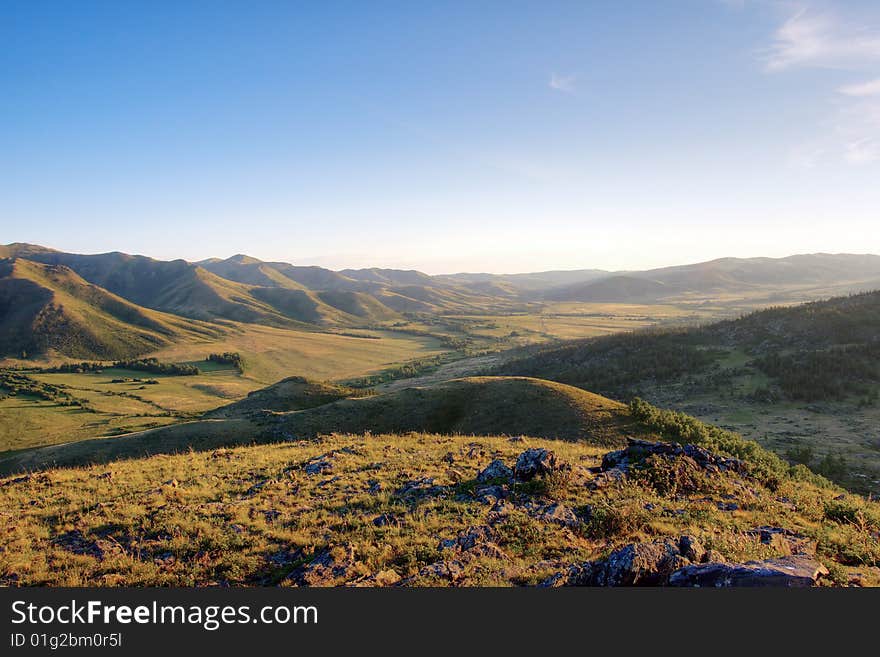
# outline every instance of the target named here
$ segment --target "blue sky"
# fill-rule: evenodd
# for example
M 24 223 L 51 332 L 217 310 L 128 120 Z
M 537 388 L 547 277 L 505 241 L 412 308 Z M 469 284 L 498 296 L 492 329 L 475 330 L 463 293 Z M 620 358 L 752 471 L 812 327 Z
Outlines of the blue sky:
M 436 273 L 459 271 L 509 272 L 577 268 L 639 269 L 727 256 L 780 256 L 803 252 L 880 252 L 880 3 L 740 0 L 434 3 L 294 2 L 6 2 L 0 4 L 0 242 L 28 241 L 76 252 L 122 251 L 193 260 L 242 252 L 261 258 L 333 267 L 394 266 Z

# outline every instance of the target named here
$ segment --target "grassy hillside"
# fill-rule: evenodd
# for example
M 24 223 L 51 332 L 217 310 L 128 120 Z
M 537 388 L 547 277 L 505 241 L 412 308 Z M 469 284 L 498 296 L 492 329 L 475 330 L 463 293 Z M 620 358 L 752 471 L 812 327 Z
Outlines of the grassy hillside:
M 59 265 L 45 265 L 21 259 L 0 261 L 0 356 L 36 355 L 63 356 L 86 359 L 114 359 L 143 354 L 182 340 L 216 338 L 223 334 L 222 328 L 186 320 L 140 307 L 85 281 L 69 268 Z
M 363 393 L 354 389 L 339 385 L 311 380 L 305 377 L 293 376 L 267 387 L 249 393 L 246 398 L 208 412 L 206 418 L 245 417 L 254 412 L 266 411 L 281 412 L 297 411 L 322 405 L 348 397 L 362 395 Z
M 447 382 L 426 388 L 408 388 L 376 396 L 336 399 L 347 394 L 347 390 L 293 379 L 253 394 L 252 398 L 206 414 L 205 419 L 113 438 L 105 438 L 36 449 L 0 457 L 0 473 L 44 467 L 49 464 L 73 465 L 194 449 L 206 449 L 259 442 L 276 442 L 298 438 L 311 438 L 335 432 L 369 432 L 380 433 L 422 431 L 450 434 L 481 435 L 526 435 L 587 441 L 597 444 L 619 443 L 622 435 L 640 431 L 624 405 L 579 389 L 550 382 L 524 378 L 472 377 Z M 285 405 L 303 410 L 274 410 Z M 279 392 L 294 397 L 279 399 Z M 314 406 L 325 398 L 329 403 Z
M 652 457 L 628 448 L 630 465 L 621 469 L 607 448 L 580 441 L 412 434 L 402 435 L 333 435 L 314 440 L 183 453 L 0 479 L 0 525 L 5 549 L 0 552 L 0 583 L 8 585 L 83 585 L 480 586 L 593 584 L 602 585 L 663 584 L 721 569 L 769 569 L 776 579 L 758 577 L 758 583 L 784 585 L 866 585 L 878 584 L 878 506 L 821 483 L 787 474 L 773 480 L 763 471 L 699 451 Z M 541 470 L 528 471 L 526 454 L 540 458 Z
M 752 313 L 742 318 L 689 329 L 651 330 L 578 341 L 527 350 L 504 366 L 504 372 L 530 375 L 565 382 L 620 397 L 635 395 L 645 381 L 663 382 L 709 371 L 733 351 L 741 351 L 751 358 L 750 365 L 770 376 L 779 393 L 794 399 L 818 400 L 867 393 L 880 381 L 880 292 L 872 292 L 791 307 L 773 308 Z

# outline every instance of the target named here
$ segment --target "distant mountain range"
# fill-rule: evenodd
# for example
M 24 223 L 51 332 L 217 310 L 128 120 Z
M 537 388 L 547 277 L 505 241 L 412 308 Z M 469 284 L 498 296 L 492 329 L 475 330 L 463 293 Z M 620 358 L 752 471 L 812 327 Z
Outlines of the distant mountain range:
M 336 270 L 278 262 L 265 262 L 243 255 L 191 263 L 183 260 L 165 261 L 117 252 L 91 255 L 71 254 L 31 244 L 13 243 L 0 248 L 0 355 L 54 353 L 75 358 L 112 358 L 146 353 L 188 335 L 223 332 L 229 321 L 314 330 L 329 327 L 359 326 L 397 320 L 405 314 L 473 314 L 521 311 L 541 302 L 592 302 L 647 303 L 692 301 L 726 295 L 756 296 L 771 302 L 779 296 L 801 300 L 832 294 L 880 288 L 880 256 L 813 254 L 784 258 L 722 259 L 703 263 L 638 272 L 608 272 L 594 269 L 506 275 L 468 273 L 432 276 L 417 271 L 373 268 Z

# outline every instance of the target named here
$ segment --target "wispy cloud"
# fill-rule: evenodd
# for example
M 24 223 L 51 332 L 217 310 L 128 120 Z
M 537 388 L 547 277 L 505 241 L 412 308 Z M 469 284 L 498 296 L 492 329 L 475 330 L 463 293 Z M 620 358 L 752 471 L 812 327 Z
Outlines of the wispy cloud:
M 572 74 L 570 75 L 560 75 L 555 72 L 551 74 L 548 85 L 551 89 L 565 93 L 573 93 L 576 89 L 575 84 L 576 76 Z
M 880 138 L 875 138 L 865 137 L 846 144 L 846 150 L 845 157 L 848 162 L 852 164 L 861 165 L 877 162 L 880 158 Z
M 804 66 L 828 68 L 861 68 L 871 62 L 880 62 L 880 31 L 858 22 L 847 22 L 830 13 L 821 13 L 810 7 L 801 7 L 776 30 L 773 43 L 761 54 L 769 71 L 780 71 L 791 68 Z
M 776 30 L 769 46 L 761 51 L 759 55 L 768 73 L 779 74 L 794 69 L 833 69 L 844 71 L 876 72 L 880 67 L 880 14 L 844 17 L 839 14 L 821 10 L 816 3 L 802 0 Z M 835 113 L 827 117 L 817 137 L 793 149 L 789 160 L 795 166 L 811 168 L 834 161 L 857 165 L 880 163 L 880 99 L 880 77 L 830 88 L 828 102 L 837 108 Z
M 852 84 L 843 86 L 838 89 L 839 93 L 849 96 L 859 97 L 876 96 L 880 95 L 880 78 L 860 83 Z

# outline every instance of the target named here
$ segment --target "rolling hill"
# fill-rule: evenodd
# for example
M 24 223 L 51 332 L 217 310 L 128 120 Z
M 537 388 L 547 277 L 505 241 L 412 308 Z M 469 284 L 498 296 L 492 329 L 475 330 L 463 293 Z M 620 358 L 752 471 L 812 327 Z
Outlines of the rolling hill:
M 620 444 L 622 434 L 631 435 L 639 431 L 626 406 L 580 389 L 552 382 L 520 377 L 480 377 L 459 379 L 424 388 L 409 388 L 381 395 L 354 398 L 343 388 L 294 377 L 252 394 L 246 399 L 207 413 L 204 419 L 109 439 L 97 439 L 28 450 L 0 459 L 0 471 L 8 472 L 54 465 L 74 465 L 86 462 L 103 462 L 152 454 L 316 437 L 323 434 L 344 432 L 403 433 L 413 431 L 471 435 L 527 435 L 570 440 L 583 440 L 597 445 Z
M 201 320 L 229 320 L 283 327 L 360 325 L 400 318 L 400 314 L 465 314 L 520 311 L 533 302 L 689 303 L 700 300 L 749 299 L 753 307 L 775 303 L 808 300 L 832 294 L 866 290 L 880 284 L 880 255 L 815 254 L 778 258 L 722 259 L 701 263 L 643 271 L 613 272 L 592 269 L 504 275 L 466 273 L 432 276 L 417 271 L 375 268 L 335 271 L 313 266 L 298 266 L 281 262 L 265 262 L 243 254 L 191 263 L 182 260 L 166 261 L 116 252 L 92 255 L 70 254 L 34 245 L 17 243 L 0 247 L 0 257 L 16 257 L 43 263 L 65 265 L 87 281 L 140 306 Z
M 880 255 L 811 254 L 779 258 L 724 258 L 701 263 L 609 275 L 592 280 L 544 290 L 545 298 L 560 301 L 610 301 L 630 303 L 643 303 L 700 298 L 717 298 L 732 295 L 748 296 L 769 301 L 782 301 L 799 295 L 803 299 L 876 289 L 880 283 Z
M 72 270 L 62 265 L 47 265 L 20 259 L 0 260 L 0 353 L 62 356 L 86 359 L 116 359 L 143 354 L 187 338 L 210 338 L 222 335 L 222 328 L 142 308 L 84 280 Z

